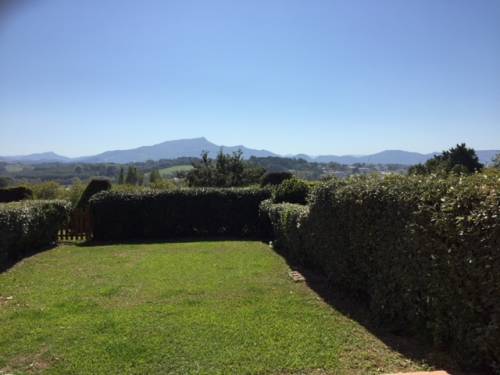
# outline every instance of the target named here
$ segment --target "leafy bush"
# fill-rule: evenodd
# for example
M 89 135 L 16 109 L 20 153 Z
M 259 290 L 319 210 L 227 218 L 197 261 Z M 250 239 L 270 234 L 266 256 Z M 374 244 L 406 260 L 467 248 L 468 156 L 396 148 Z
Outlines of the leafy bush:
M 106 191 L 111 189 L 111 184 L 109 180 L 105 179 L 92 179 L 83 192 L 79 201 L 76 207 L 81 208 L 87 207 L 89 203 L 89 200 L 93 195 L 102 191 Z
M 213 188 L 197 188 L 195 189 L 181 189 L 166 191 L 148 191 L 133 193 L 111 191 L 97 194 L 90 201 L 94 227 L 94 239 L 99 240 L 113 240 L 167 238 L 182 236 L 211 235 L 251 236 L 262 235 L 266 229 L 260 219 L 258 207 L 261 201 L 270 197 L 270 191 L 264 189 L 242 188 L 219 189 Z
M 18 187 L 10 188 L 0 189 L 0 203 L 14 202 L 32 198 L 33 194 L 31 190 L 25 187 Z
M 78 179 L 76 179 L 70 187 L 66 190 L 65 191 L 64 199 L 66 199 L 70 201 L 73 207 L 76 207 L 83 193 L 86 188 L 86 185 Z
M 13 184 L 14 182 L 15 181 L 11 178 L 6 176 L 0 176 L 0 188 L 3 189 Z M 1 171 L 1 164 L 0 166 L 0 173 Z
M 274 185 L 278 185 L 282 183 L 284 181 L 293 177 L 293 174 L 289 172 L 267 172 L 261 179 L 261 186 Z
M 65 195 L 65 190 L 63 186 L 59 183 L 54 181 L 45 181 L 47 182 L 33 183 L 28 185 L 33 192 L 33 199 L 38 200 L 49 200 L 62 199 Z
M 274 237 L 273 246 L 276 250 L 281 252 L 284 256 L 292 262 L 302 264 L 306 263 L 305 253 L 304 249 L 307 249 L 307 241 L 303 226 L 307 224 L 307 216 L 309 212 L 308 206 L 298 204 L 284 203 L 275 204 L 269 199 L 262 202 L 260 206 L 261 214 L 267 216 L 270 222 Z
M 395 329 L 412 333 L 425 333 L 436 345 L 449 348 L 464 365 L 472 367 L 497 366 L 500 358 L 500 193 L 500 177 L 492 173 L 463 177 L 453 176 L 445 179 L 428 176 L 356 177 L 346 181 L 334 180 L 322 184 L 312 192 L 308 213 L 290 205 L 262 205 L 262 209 L 267 212 L 280 246 L 303 263 L 325 273 L 334 286 L 345 289 L 369 301 L 370 309 L 377 320 Z
M 9 262 L 18 259 L 43 247 L 48 245 L 56 240 L 58 229 L 68 218 L 70 208 L 70 204 L 64 201 L 27 201 L 25 202 L 19 202 L 0 204 L 0 267 L 5 266 Z
M 284 180 L 280 185 L 278 185 L 275 189 L 273 193 L 273 203 L 283 203 L 285 202 L 290 203 L 305 204 L 309 193 L 309 185 L 305 181 L 294 178 Z

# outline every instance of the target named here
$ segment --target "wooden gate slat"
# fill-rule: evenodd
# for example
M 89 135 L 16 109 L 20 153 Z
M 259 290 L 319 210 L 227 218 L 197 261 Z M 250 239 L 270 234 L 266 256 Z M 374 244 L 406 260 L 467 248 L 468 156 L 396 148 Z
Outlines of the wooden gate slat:
M 90 215 L 90 210 L 86 208 L 81 209 L 74 209 L 70 215 L 70 219 L 68 223 L 61 228 L 58 232 L 58 240 L 90 240 L 92 237 L 92 231 Z

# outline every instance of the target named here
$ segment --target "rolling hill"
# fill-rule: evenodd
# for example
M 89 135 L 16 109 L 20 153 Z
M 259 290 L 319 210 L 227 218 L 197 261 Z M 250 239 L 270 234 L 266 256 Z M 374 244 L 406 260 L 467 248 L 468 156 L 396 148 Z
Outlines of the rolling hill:
M 221 148 L 227 153 L 241 150 L 245 159 L 252 157 L 277 157 L 282 156 L 267 150 L 261 150 L 249 148 L 243 145 L 229 146 L 223 146 L 210 142 L 204 137 L 188 139 L 172 140 L 149 146 L 144 146 L 131 149 L 107 151 L 96 155 L 74 158 L 70 158 L 50 152 L 19 156 L 0 156 L 0 161 L 33 164 L 47 162 L 113 163 L 123 164 L 133 162 L 143 162 L 148 160 L 171 159 L 182 157 L 199 157 L 203 151 L 208 151 L 213 158 Z M 310 156 L 305 154 L 285 155 L 288 157 L 301 158 L 311 162 L 327 163 L 332 162 L 343 164 L 365 163 L 380 164 L 396 164 L 411 165 L 424 162 L 433 157 L 436 153 L 423 154 L 401 150 L 386 150 L 374 154 L 366 155 L 328 155 Z M 476 150 L 481 163 L 488 164 L 500 150 Z

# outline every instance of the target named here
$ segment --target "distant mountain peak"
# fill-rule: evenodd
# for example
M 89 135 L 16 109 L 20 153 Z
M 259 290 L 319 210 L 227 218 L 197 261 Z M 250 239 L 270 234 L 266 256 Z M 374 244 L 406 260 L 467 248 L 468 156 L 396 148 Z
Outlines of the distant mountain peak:
M 199 157 L 203 151 L 207 151 L 213 158 L 222 148 L 225 153 L 230 153 L 241 150 L 245 159 L 252 157 L 280 157 L 282 156 L 263 149 L 252 149 L 243 145 L 229 146 L 218 145 L 203 137 L 168 140 L 161 143 L 129 149 L 111 150 L 96 155 L 76 158 L 69 158 L 58 154 L 52 151 L 21 156 L 8 156 L 0 157 L 0 161 L 28 163 L 57 162 L 113 163 L 120 163 L 143 162 L 148 160 L 171 159 L 182 157 Z M 437 153 L 424 154 L 395 149 L 391 149 L 368 155 L 327 155 L 311 156 L 304 154 L 288 155 L 284 157 L 299 158 L 312 162 L 326 163 L 333 162 L 341 164 L 367 163 L 378 164 L 399 164 L 410 165 L 424 162 L 432 157 Z M 476 150 L 477 154 L 482 163 L 488 164 L 500 150 Z

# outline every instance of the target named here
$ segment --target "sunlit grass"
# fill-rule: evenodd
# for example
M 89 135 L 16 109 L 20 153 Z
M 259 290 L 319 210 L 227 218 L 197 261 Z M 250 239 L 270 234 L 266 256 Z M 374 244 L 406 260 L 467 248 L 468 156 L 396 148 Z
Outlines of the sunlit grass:
M 0 276 L 0 373 L 24 373 L 41 372 L 62 374 L 218 374 L 358 373 L 362 374 L 398 370 L 420 369 L 419 365 L 392 351 L 358 324 L 345 317 L 320 300 L 305 284 L 293 283 L 288 276 L 289 269 L 285 262 L 267 246 L 259 242 L 215 241 L 199 242 L 116 245 L 92 247 L 65 245 L 24 260 Z

